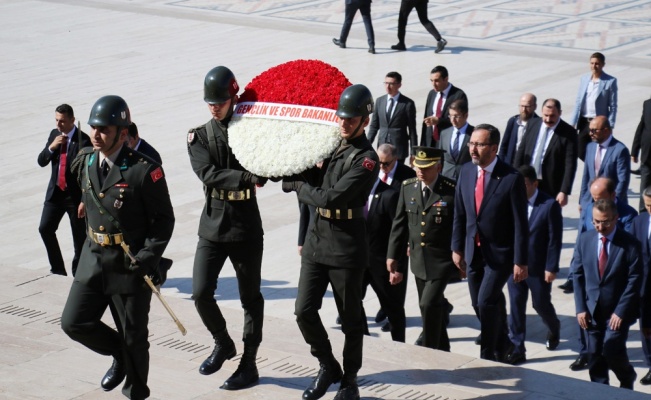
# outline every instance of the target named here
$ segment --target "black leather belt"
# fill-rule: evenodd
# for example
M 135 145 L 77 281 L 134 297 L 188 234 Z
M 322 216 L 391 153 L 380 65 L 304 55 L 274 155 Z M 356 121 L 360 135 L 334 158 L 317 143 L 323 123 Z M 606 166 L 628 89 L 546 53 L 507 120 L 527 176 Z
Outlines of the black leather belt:
M 316 210 L 318 214 L 327 219 L 347 219 L 364 218 L 364 212 L 363 207 L 361 207 L 350 209 L 325 209 L 316 207 Z

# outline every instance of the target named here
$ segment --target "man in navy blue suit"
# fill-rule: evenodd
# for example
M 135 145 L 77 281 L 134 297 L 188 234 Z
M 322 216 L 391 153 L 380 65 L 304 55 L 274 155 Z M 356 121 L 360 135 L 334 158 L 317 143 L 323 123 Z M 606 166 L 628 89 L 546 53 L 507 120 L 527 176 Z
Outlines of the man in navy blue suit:
M 517 284 L 528 277 L 527 261 L 529 229 L 527 218 L 527 199 L 523 176 L 496 156 L 501 136 L 499 130 L 487 123 L 476 126 L 467 145 L 473 161 L 462 166 L 456 188 L 452 240 L 453 261 L 462 272 L 467 274 L 472 305 L 481 323 L 481 359 L 501 360 L 510 344 L 506 318 L 506 304 L 503 289 L 511 273 Z
M 560 323 L 551 300 L 551 292 L 552 284 L 559 269 L 560 254 L 562 246 L 563 220 L 560 206 L 552 197 L 538 189 L 538 183 L 535 169 L 530 166 L 523 166 L 519 170 L 524 177 L 528 200 L 529 226 L 528 270 L 529 274 L 528 278 L 518 283 L 514 282 L 513 277 L 509 277 L 508 286 L 510 303 L 509 326 L 509 337 L 513 345 L 512 349 L 506 357 L 505 361 L 510 364 L 515 365 L 526 361 L 524 343 L 526 335 L 526 308 L 529 290 L 531 291 L 533 307 L 543 320 L 548 329 L 546 348 L 554 351 L 558 346 L 560 338 Z
M 643 288 L 641 292 L 641 311 L 640 326 L 642 347 L 646 364 L 650 369 L 644 377 L 639 380 L 642 385 L 651 385 L 651 329 L 651 290 L 651 286 L 648 281 L 649 271 L 651 267 L 651 240 L 650 236 L 651 208 L 651 187 L 647 187 L 643 192 L 642 199 L 646 212 L 643 212 L 634 219 L 629 231 L 641 242 L 643 266 Z
M 588 357 L 588 364 L 591 381 L 609 385 L 609 369 L 613 371 L 620 382 L 620 387 L 632 390 L 636 375 L 628 357 L 626 343 L 630 326 L 639 316 L 639 300 L 642 281 L 642 258 L 640 242 L 627 232 L 617 228 L 617 209 L 614 200 L 597 200 L 593 207 L 593 222 L 596 230 L 583 232 L 579 238 L 573 260 L 576 314 L 579 325 L 587 331 Z
M 519 113 L 509 118 L 501 143 L 498 155 L 502 161 L 513 166 L 517 151 L 522 143 L 527 124 L 532 118 L 539 118 L 535 111 L 537 104 L 537 97 L 531 93 L 524 93 L 520 99 L 519 106 Z
M 128 130 L 127 145 L 131 148 L 149 157 L 153 160 L 162 165 L 162 160 L 160 155 L 156 149 L 143 139 L 139 135 L 138 129 L 136 124 L 132 122 Z

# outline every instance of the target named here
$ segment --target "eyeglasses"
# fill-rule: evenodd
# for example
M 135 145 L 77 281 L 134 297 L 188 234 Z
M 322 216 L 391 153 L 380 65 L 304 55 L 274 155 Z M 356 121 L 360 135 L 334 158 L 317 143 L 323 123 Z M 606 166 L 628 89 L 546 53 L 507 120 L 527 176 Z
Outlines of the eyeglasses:
M 383 166 L 387 167 L 388 166 L 392 164 L 393 162 L 394 161 L 389 161 L 387 162 L 379 162 L 380 165 Z
M 491 145 L 491 143 L 472 142 L 468 142 L 467 145 L 469 148 L 473 148 L 476 147 L 480 149 L 482 149 L 486 147 Z
M 612 220 L 597 220 L 593 219 L 592 222 L 594 226 L 600 225 L 606 228 L 610 227 L 612 224 Z

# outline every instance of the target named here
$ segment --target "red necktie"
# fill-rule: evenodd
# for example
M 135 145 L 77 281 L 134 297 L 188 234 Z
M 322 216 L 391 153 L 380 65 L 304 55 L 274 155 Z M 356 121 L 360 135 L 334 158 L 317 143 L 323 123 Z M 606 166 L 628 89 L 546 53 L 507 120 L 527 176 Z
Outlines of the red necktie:
M 484 190 L 485 172 L 482 168 L 479 172 L 479 176 L 476 183 L 475 192 L 475 198 L 476 214 L 478 215 L 484 195 Z M 478 246 L 480 245 L 478 231 L 475 237 L 475 242 Z
M 438 118 L 442 117 L 441 116 L 442 105 L 443 97 L 443 92 L 439 92 L 439 98 L 436 106 L 435 115 Z M 440 136 L 437 125 L 433 126 L 433 141 L 438 142 L 440 138 Z
M 606 268 L 608 259 L 607 248 L 607 243 L 608 239 L 605 237 L 601 237 L 602 245 L 599 255 L 598 266 L 600 279 L 601 277 L 602 279 Z
M 62 190 L 66 190 L 66 178 L 65 173 L 66 175 L 67 153 L 67 137 L 60 145 L 59 171 L 58 172 L 57 186 Z
M 388 174 L 386 173 L 385 172 L 382 178 L 381 177 L 382 182 L 387 183 L 388 178 Z

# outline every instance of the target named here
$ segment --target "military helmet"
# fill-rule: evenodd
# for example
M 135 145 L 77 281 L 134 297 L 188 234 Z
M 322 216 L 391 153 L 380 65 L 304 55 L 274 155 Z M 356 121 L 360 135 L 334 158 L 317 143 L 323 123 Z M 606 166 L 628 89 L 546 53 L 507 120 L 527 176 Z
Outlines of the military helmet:
M 342 118 L 367 117 L 373 110 L 374 101 L 371 93 L 366 86 L 359 84 L 355 84 L 345 89 L 340 96 L 338 107 L 336 114 Z
M 130 113 L 128 106 L 124 99 L 118 96 L 112 95 L 108 95 L 97 100 L 91 110 L 88 122 L 89 125 L 94 126 L 112 126 L 127 127 L 131 124 Z
M 230 99 L 238 93 L 239 87 L 235 77 L 231 70 L 229 68 L 222 66 L 218 66 L 209 71 L 204 80 L 204 101 L 209 104 L 216 104 L 223 103 Z

